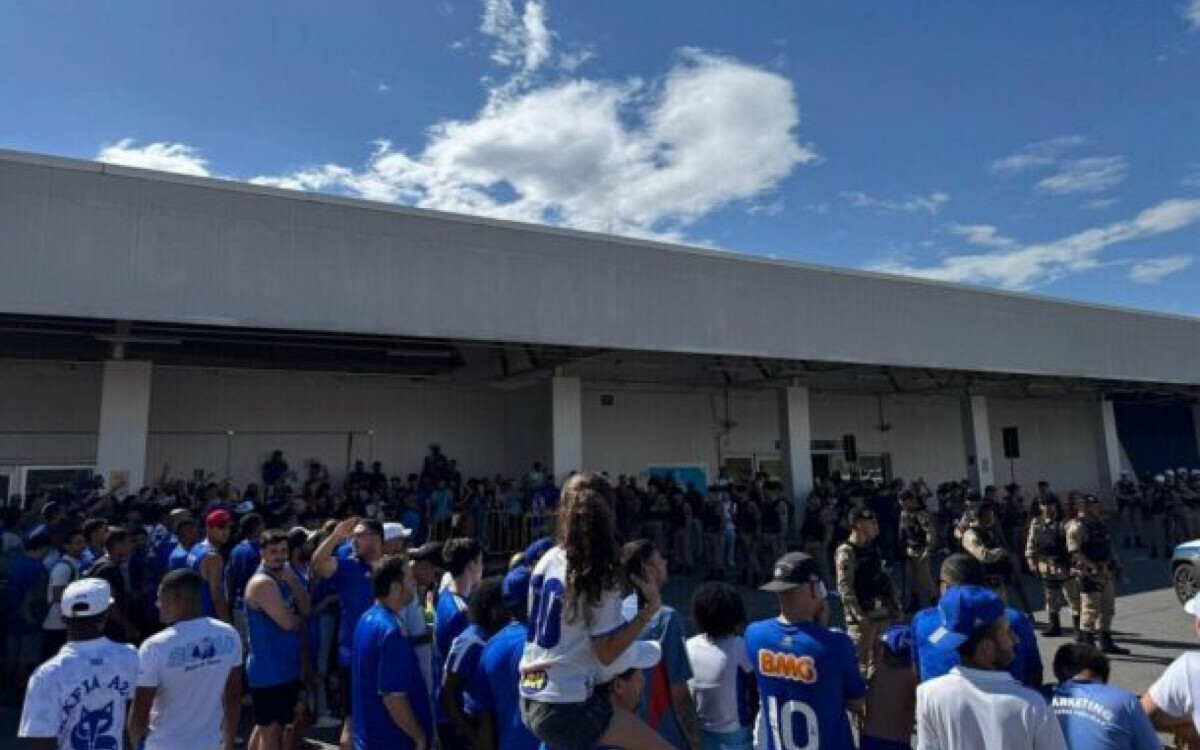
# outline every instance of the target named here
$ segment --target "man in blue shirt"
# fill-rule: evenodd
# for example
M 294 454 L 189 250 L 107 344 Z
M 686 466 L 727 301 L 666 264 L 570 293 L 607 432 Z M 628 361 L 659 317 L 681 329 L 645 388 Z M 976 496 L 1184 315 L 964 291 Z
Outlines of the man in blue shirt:
M 338 660 L 345 718 L 341 735 L 341 746 L 348 747 L 353 733 L 352 708 L 355 701 L 355 685 L 351 678 L 351 663 L 356 627 L 360 618 L 373 603 L 372 567 L 380 559 L 383 542 L 383 525 L 375 520 L 352 517 L 342 521 L 315 551 L 311 565 L 314 580 L 328 580 L 330 589 L 338 595 L 340 615 L 339 627 Z M 346 541 L 352 538 L 353 555 L 343 558 L 335 556 L 334 551 Z
M 654 668 L 645 675 L 645 685 L 641 693 L 641 704 L 638 712 L 642 719 L 671 745 L 680 750 L 702 750 L 698 718 L 688 685 L 693 674 L 687 652 L 680 616 L 674 608 L 663 605 L 640 635 L 639 640 L 659 643 L 663 656 Z M 649 577 L 661 591 L 669 579 L 666 559 L 650 540 L 637 540 L 624 545 L 621 556 L 626 575 L 630 577 Z M 635 593 L 623 601 L 622 614 L 628 621 L 636 615 L 640 604 Z
M 434 684 L 436 690 L 440 690 L 441 676 L 445 666 L 445 661 L 455 638 L 465 630 L 469 623 L 467 599 L 482 579 L 483 567 L 483 550 L 478 541 L 472 538 L 454 538 L 445 543 L 442 550 L 442 556 L 451 579 L 450 584 L 438 594 L 435 610 L 434 634 L 435 658 Z M 435 700 L 439 732 L 451 730 L 451 719 L 442 708 L 440 692 Z
M 518 684 L 519 680 L 519 665 L 528 634 L 527 625 L 528 593 L 531 576 L 531 567 L 519 564 L 505 576 L 501 585 L 501 596 L 513 619 L 487 642 L 480 657 L 479 670 L 473 694 L 480 738 L 480 747 L 486 750 L 537 750 L 540 743 L 527 729 L 520 717 Z
M 415 594 L 409 561 L 404 556 L 389 556 L 379 561 L 371 583 L 375 603 L 357 620 L 352 643 L 353 716 L 353 750 L 424 750 L 431 746 L 433 726 L 428 708 L 429 702 L 413 648 L 402 630 L 399 615 Z
M 854 646 L 846 634 L 824 628 L 817 621 L 825 606 L 826 591 L 817 561 L 804 553 L 793 552 L 784 555 L 775 562 L 773 580 L 760 588 L 777 594 L 780 612 L 779 617 L 750 624 L 745 633 L 746 649 L 755 673 L 760 700 L 756 747 L 768 750 L 790 750 L 795 747 L 819 746 L 824 750 L 851 750 L 855 747 L 847 711 L 861 712 L 866 692 Z
M 7 630 L 7 644 L 4 677 L 14 696 L 20 696 L 41 655 L 42 624 L 47 608 L 48 574 L 43 563 L 50 549 L 50 536 L 45 530 L 37 530 L 24 542 L 24 554 L 11 560 L 7 570 L 7 582 L 3 589 Z
M 469 603 L 470 624 L 453 642 L 447 656 L 440 695 L 441 708 L 450 719 L 450 725 L 439 725 L 439 739 L 442 747 L 476 747 L 477 735 L 475 696 L 481 676 L 479 669 L 480 660 L 486 642 L 509 621 L 510 617 L 502 599 L 501 579 L 496 577 L 483 580 L 472 594 Z
M 178 519 L 175 524 L 175 543 L 170 552 L 166 568 L 168 572 L 188 567 L 187 560 L 189 553 L 198 541 L 198 529 L 196 520 L 190 516 L 185 516 Z
M 1161 750 L 1163 746 L 1136 695 L 1126 690 L 1108 685 L 1109 665 L 1107 657 L 1096 647 L 1079 642 L 1061 646 L 1054 656 L 1053 668 L 1059 684 L 1053 691 L 1052 706 L 1069 747 L 1093 750 Z
M 916 614 L 912 622 L 913 644 L 920 682 L 924 682 L 946 674 L 961 662 L 957 651 L 934 648 L 929 638 L 939 625 L 940 617 L 937 607 L 931 607 Z M 1007 606 L 1005 612 L 1011 630 L 1016 639 L 1016 657 L 1007 667 L 1007 671 L 1019 682 L 1036 690 L 1042 686 L 1043 666 L 1032 624 L 1027 615 Z M 940 590 L 941 596 L 952 587 L 960 585 L 984 586 L 983 566 L 973 557 L 962 553 L 949 556 L 943 563 L 940 572 Z
M 247 585 L 258 569 L 261 559 L 259 537 L 263 530 L 263 518 L 254 512 L 239 519 L 238 534 L 243 540 L 232 548 L 226 570 L 226 579 L 233 617 L 233 624 L 243 639 L 243 646 L 246 642 L 246 616 L 244 598 Z

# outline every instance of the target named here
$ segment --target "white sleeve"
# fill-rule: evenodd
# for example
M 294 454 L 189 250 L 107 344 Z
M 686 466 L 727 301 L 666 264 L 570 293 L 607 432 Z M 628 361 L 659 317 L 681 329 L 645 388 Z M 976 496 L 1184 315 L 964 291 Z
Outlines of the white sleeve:
M 625 622 L 621 612 L 621 596 L 615 591 L 610 591 L 605 593 L 600 604 L 594 607 L 590 634 L 594 637 L 600 637 L 609 634 L 622 626 Z
M 60 730 L 62 708 L 58 693 L 59 686 L 54 672 L 43 667 L 38 669 L 29 680 L 17 735 L 26 738 L 57 738 Z
M 1158 708 L 1168 715 L 1175 718 L 1192 717 L 1195 704 L 1191 689 L 1188 666 L 1190 654 L 1186 653 L 1175 660 L 1149 689 L 1148 694 Z
M 71 565 L 63 560 L 54 565 L 50 572 L 49 583 L 49 587 L 65 587 L 71 582 L 72 572 Z
M 138 653 L 137 687 L 158 687 L 160 680 L 160 650 L 157 643 L 152 640 L 143 644 Z
M 937 734 L 935 721 L 928 704 L 927 691 L 918 687 L 917 693 L 916 712 L 917 750 L 939 750 L 943 747 L 940 739 Z

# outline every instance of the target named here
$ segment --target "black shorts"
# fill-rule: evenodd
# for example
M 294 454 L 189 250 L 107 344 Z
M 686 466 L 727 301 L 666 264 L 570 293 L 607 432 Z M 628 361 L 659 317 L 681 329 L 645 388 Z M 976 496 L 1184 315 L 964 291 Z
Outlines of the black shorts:
M 298 700 L 300 685 L 298 680 L 277 685 L 250 689 L 252 702 L 253 722 L 255 726 L 267 726 L 275 724 L 286 726 L 293 723 L 295 710 Z
M 343 717 L 349 717 L 353 710 L 352 688 L 353 682 L 352 668 L 349 666 L 339 666 L 338 671 L 338 680 L 340 689 L 341 703 L 340 707 L 342 712 Z

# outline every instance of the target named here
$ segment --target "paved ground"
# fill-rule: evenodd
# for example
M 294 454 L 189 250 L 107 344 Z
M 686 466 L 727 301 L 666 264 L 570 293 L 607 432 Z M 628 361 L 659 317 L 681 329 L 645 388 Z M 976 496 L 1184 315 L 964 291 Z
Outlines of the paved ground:
M 1127 580 L 1120 585 L 1115 626 L 1118 642 L 1132 650 L 1131 656 L 1113 658 L 1113 682 L 1138 693 L 1144 691 L 1170 662 L 1184 650 L 1200 646 L 1192 618 L 1183 611 L 1170 588 L 1165 562 L 1132 555 L 1126 558 Z M 683 614 L 690 629 L 689 600 L 699 581 L 683 579 L 668 583 L 665 599 Z M 745 595 L 749 616 L 756 619 L 773 615 L 774 596 L 746 589 Z M 20 747 L 14 739 L 17 715 L 11 711 L 0 711 L 0 750 Z M 1042 655 L 1047 667 L 1047 679 L 1051 681 L 1050 667 L 1054 651 L 1069 638 L 1039 638 Z M 1025 579 L 1025 586 L 1035 608 L 1042 604 L 1032 579 Z M 1037 614 L 1039 632 L 1044 626 L 1044 615 L 1040 610 Z M 334 745 L 320 744 L 322 748 Z

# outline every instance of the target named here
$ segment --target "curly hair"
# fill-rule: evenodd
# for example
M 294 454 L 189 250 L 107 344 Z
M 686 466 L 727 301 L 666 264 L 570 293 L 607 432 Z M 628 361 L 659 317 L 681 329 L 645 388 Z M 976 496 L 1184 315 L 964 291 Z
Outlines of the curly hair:
M 593 608 L 599 605 L 606 593 L 620 589 L 621 562 L 616 537 L 613 509 L 615 494 L 609 482 L 601 474 L 581 473 L 571 477 L 562 488 L 556 542 L 566 553 L 566 569 L 565 618 L 567 622 L 575 622 L 581 614 L 589 625 Z

